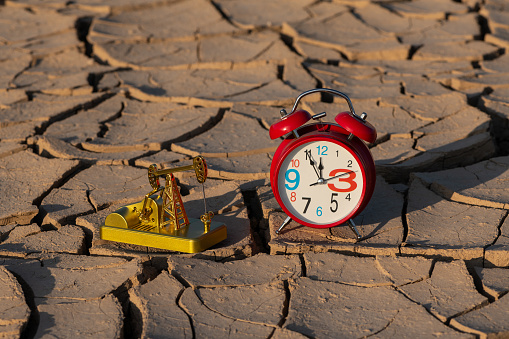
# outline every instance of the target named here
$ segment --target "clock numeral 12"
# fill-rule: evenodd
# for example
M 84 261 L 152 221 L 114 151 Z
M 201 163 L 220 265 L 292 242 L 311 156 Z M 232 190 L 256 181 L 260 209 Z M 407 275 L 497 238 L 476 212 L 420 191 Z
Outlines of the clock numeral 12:
M 317 146 L 318 151 L 318 155 L 329 155 L 327 154 L 328 148 L 328 147 L 324 145 L 325 146 Z

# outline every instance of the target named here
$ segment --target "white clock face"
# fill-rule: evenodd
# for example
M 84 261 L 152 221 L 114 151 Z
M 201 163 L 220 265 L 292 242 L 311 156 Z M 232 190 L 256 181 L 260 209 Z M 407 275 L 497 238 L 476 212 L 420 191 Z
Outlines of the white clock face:
M 334 223 L 347 217 L 358 205 L 363 195 L 364 187 L 364 181 L 361 165 L 349 151 L 340 145 L 330 141 L 313 141 L 299 146 L 292 150 L 283 161 L 278 174 L 278 191 L 283 203 L 290 213 L 304 222 L 316 225 L 326 225 Z

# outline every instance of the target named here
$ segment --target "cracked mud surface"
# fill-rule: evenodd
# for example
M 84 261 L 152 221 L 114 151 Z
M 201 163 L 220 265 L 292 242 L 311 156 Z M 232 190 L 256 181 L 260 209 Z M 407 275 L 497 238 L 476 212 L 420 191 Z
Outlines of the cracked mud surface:
M 452 337 L 464 338 L 509 336 L 509 179 L 509 2 L 505 0 L 316 1 L 182 0 L 66 1 L 0 0 L 0 223 L 0 337 L 17 338 L 61 337 L 122 338 L 216 338 L 235 337 L 277 338 Z M 274 199 L 268 178 L 273 154 L 280 141 L 270 139 L 267 131 L 302 91 L 319 87 L 333 88 L 349 95 L 356 110 L 365 113 L 378 132 L 378 140 L 370 146 L 376 164 L 377 182 L 371 203 L 354 219 L 363 237 L 358 243 L 347 226 L 315 230 L 292 222 L 279 236 L 274 233 L 286 216 Z M 188 254 L 101 240 L 99 230 L 107 215 L 126 204 L 140 201 L 150 190 L 146 170 L 152 163 L 163 169 L 184 166 L 197 154 L 205 155 L 210 173 L 205 185 L 207 209 L 228 226 L 228 239 L 200 253 Z M 203 212 L 202 189 L 190 172 L 175 173 L 188 215 L 195 218 Z M 302 108 L 314 114 L 326 111 L 328 120 L 348 107 L 337 97 L 311 95 L 301 101 Z

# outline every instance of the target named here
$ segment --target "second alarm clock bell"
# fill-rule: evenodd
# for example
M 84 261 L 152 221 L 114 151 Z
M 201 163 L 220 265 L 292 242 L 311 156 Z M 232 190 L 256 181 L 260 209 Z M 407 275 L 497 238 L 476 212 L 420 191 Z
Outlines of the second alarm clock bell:
M 328 228 L 347 223 L 354 232 L 358 240 L 362 238 L 352 219 L 366 207 L 373 193 L 376 180 L 375 165 L 370 151 L 363 141 L 373 143 L 376 139 L 376 129 L 366 121 L 367 114 L 357 115 L 350 100 L 346 94 L 332 89 L 319 88 L 304 92 L 298 96 L 290 114 L 281 109 L 282 119 L 270 127 L 269 135 L 273 140 L 287 135 L 275 152 L 271 165 L 270 178 L 271 185 L 275 198 L 288 216 L 276 233 L 280 232 L 292 219 L 306 226 L 316 228 Z M 316 92 L 324 92 L 344 98 L 348 103 L 350 110 L 336 115 L 334 120 L 338 124 L 321 122 L 306 124 L 310 119 L 317 120 L 325 116 L 326 112 L 313 115 L 304 110 L 295 110 L 302 97 Z

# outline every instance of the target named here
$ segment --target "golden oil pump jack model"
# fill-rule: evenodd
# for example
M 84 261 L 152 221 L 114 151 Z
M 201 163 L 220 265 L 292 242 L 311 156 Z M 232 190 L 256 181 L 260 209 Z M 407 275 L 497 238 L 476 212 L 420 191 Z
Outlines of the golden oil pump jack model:
M 193 165 L 158 170 L 156 165 L 152 164 L 148 170 L 148 178 L 152 189 L 141 202 L 124 206 L 107 216 L 104 225 L 100 228 L 101 239 L 188 253 L 195 253 L 200 252 L 218 243 L 227 237 L 226 227 L 223 223 L 212 221 L 213 212 L 207 212 L 205 196 L 204 183 L 207 177 L 207 166 L 205 160 L 202 156 L 193 157 Z M 202 184 L 205 213 L 198 219 L 188 218 L 182 200 L 173 172 L 194 170 L 198 182 Z M 159 178 L 165 176 L 165 186 L 160 185 Z

